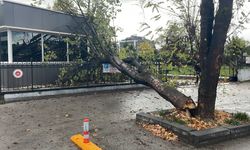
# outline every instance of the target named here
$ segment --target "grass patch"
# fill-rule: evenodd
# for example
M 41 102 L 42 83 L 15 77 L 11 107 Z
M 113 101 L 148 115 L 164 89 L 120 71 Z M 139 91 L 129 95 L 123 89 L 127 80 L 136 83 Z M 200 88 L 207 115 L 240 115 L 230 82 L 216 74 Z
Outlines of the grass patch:
M 189 66 L 184 66 L 180 67 L 173 67 L 169 72 L 169 74 L 178 75 L 195 75 L 195 69 L 194 71 L 193 67 Z
M 172 121 L 179 124 L 184 125 L 188 124 L 184 121 L 178 118 L 174 118 L 176 117 L 172 118 L 172 120 L 170 121 Z
M 227 119 L 226 118 L 225 123 L 231 125 L 236 126 L 240 125 L 240 122 L 234 119 Z
M 196 75 L 194 68 L 191 66 L 186 66 L 176 67 L 177 66 L 170 68 L 166 68 L 169 70 L 168 74 L 179 75 Z M 221 68 L 220 72 L 220 76 L 225 77 L 233 76 L 232 75 L 233 71 L 232 68 L 231 68 L 227 66 L 223 65 Z
M 235 114 L 234 113 L 233 118 L 239 121 L 244 121 L 245 122 L 249 121 L 249 116 L 245 113 L 239 112 Z
M 237 126 L 243 124 L 241 123 L 249 122 L 250 121 L 249 116 L 245 113 L 239 112 L 234 114 L 233 113 L 232 118 L 228 119 L 225 120 L 225 123 L 230 125 Z
M 233 72 L 232 68 L 231 68 L 227 66 L 222 66 L 220 72 L 220 76 L 224 77 L 228 77 L 234 75 L 232 74 Z

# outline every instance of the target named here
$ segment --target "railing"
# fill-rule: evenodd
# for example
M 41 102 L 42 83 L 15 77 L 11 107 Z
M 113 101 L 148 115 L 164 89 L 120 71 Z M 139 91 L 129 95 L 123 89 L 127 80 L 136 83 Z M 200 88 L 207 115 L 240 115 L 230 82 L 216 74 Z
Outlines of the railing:
M 46 90 L 57 89 L 76 88 L 83 87 L 91 87 L 104 86 L 119 85 L 131 84 L 135 83 L 128 77 L 120 73 L 103 73 L 102 64 L 88 63 L 80 63 L 82 64 L 74 63 L 44 63 L 26 62 L 24 63 L 0 63 L 0 93 L 15 93 L 22 92 Z
M 133 84 L 135 83 L 132 79 L 125 75 L 121 73 L 104 73 L 103 64 L 99 63 L 74 63 L 52 62 L 43 63 L 39 62 L 8 63 L 4 62 L 5 63 L 0 63 L 0 94 L 9 93 L 27 92 L 34 91 L 51 90 L 56 89 L 79 88 L 92 87 L 105 86 L 122 85 Z M 192 66 L 188 66 L 180 68 L 175 67 L 170 70 L 163 64 L 159 63 L 146 64 L 153 74 L 157 76 L 164 81 L 168 81 L 167 78 L 180 77 L 189 78 L 189 76 L 195 77 L 196 74 Z M 222 66 L 222 71 L 224 71 L 225 76 L 230 76 L 230 68 L 223 68 Z

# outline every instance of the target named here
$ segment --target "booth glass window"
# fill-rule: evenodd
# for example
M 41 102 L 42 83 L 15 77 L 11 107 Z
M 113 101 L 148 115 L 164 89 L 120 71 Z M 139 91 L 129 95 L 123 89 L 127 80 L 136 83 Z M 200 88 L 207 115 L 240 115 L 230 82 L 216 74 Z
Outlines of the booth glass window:
M 67 38 L 65 37 L 53 35 L 44 35 L 44 57 L 45 61 L 67 61 Z
M 12 36 L 13 42 L 12 40 L 13 52 L 13 61 L 16 62 L 28 62 L 32 61 L 36 62 L 40 62 L 42 57 L 41 46 L 41 34 L 37 33 L 27 32 L 12 32 Z
M 8 47 L 7 36 L 7 32 L 0 32 L 0 62 L 7 61 L 8 61 Z

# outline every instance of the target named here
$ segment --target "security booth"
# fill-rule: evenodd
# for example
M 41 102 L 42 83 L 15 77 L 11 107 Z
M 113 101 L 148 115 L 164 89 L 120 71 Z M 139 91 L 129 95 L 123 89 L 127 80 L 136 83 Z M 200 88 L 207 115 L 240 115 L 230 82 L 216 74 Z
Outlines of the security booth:
M 79 27 L 79 23 L 82 23 L 82 18 L 78 16 L 72 16 L 64 13 L 26 5 L 6 0 L 0 0 L 0 83 L 0 94 L 21 92 L 28 91 L 35 91 L 68 88 L 107 86 L 130 84 L 133 83 L 131 79 L 125 75 L 118 72 L 113 69 L 109 72 L 105 72 L 101 61 L 97 60 L 91 53 L 87 46 L 87 41 L 85 36 L 83 35 L 76 34 Z
M 246 81 L 250 81 L 250 55 L 248 53 L 244 53 L 243 55 L 245 59 L 245 63 L 242 67 L 237 70 L 237 77 L 238 81 L 242 82 Z

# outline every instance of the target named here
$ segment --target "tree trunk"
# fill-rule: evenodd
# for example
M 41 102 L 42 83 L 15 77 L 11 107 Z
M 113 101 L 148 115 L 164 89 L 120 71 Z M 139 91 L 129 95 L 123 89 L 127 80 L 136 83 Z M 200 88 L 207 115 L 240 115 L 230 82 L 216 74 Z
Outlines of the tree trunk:
M 222 61 L 224 50 L 224 43 L 225 45 L 228 30 L 231 20 L 232 16 L 233 0 L 219 0 L 219 8 L 214 18 L 214 5 L 213 0 L 202 0 L 201 7 L 201 34 L 200 53 L 201 73 L 201 77 L 198 96 L 198 115 L 203 118 L 208 119 L 214 119 L 214 114 L 216 98 L 217 89 Z

